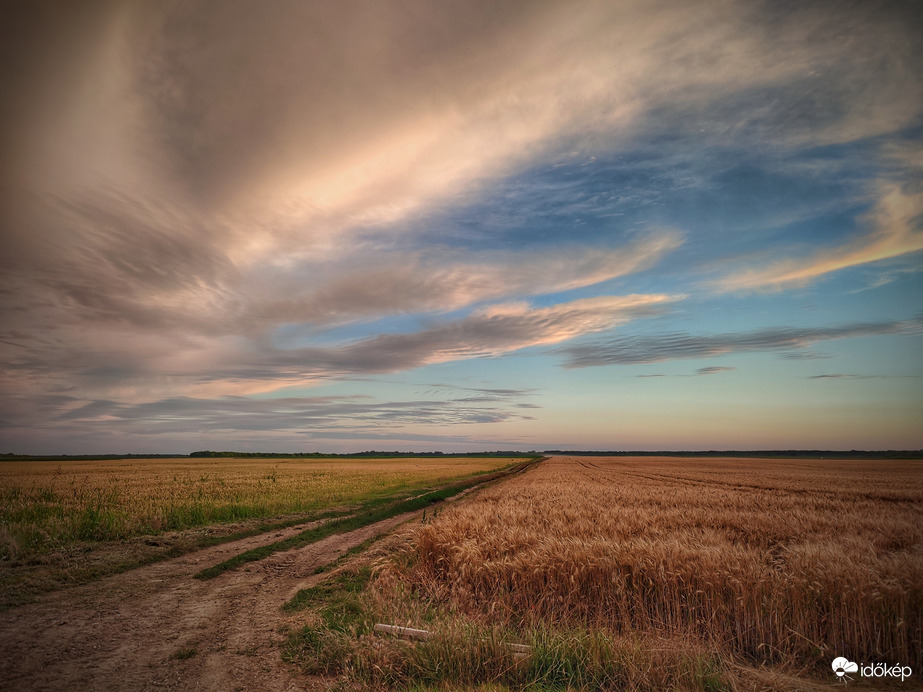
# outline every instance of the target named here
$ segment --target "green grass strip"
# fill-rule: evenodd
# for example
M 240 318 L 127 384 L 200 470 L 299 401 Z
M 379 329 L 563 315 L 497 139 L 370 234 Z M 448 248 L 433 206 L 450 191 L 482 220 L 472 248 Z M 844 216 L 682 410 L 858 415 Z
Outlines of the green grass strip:
M 214 578 L 226 571 L 248 563 L 263 559 L 277 552 L 289 550 L 319 541 L 332 535 L 350 532 L 404 513 L 416 511 L 445 500 L 471 488 L 520 470 L 527 465 L 519 465 L 510 471 L 478 476 L 474 479 L 437 489 L 381 507 L 374 507 L 343 518 L 335 519 L 319 526 L 313 527 L 286 539 L 246 551 L 196 574 L 195 578 L 204 580 Z
M 331 510 L 270 523 L 264 523 L 252 529 L 247 529 L 223 536 L 208 536 L 197 539 L 193 549 L 196 550 L 242 539 L 291 527 L 300 524 L 311 523 L 327 519 L 340 517 L 351 514 L 358 510 L 354 508 L 345 510 Z
M 302 589 L 291 599 L 282 606 L 282 610 L 289 613 L 298 611 L 319 603 L 327 603 L 342 595 L 357 594 L 363 590 L 371 577 L 371 569 L 366 566 L 357 571 L 344 571 L 332 578 L 320 582 L 314 586 Z M 364 545 L 373 541 L 375 539 L 370 539 Z

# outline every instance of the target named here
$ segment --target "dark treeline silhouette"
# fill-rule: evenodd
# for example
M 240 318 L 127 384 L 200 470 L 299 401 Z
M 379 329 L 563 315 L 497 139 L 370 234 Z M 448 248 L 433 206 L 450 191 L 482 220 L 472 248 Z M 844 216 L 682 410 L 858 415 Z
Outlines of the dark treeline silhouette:
M 277 453 L 255 452 L 218 451 L 204 450 L 193 452 L 187 456 L 194 458 L 376 458 L 435 457 L 527 457 L 537 456 L 536 452 L 505 451 L 450 453 L 445 453 L 440 451 L 424 452 L 379 451 L 372 450 L 362 452 L 337 454 L 317 452 Z
M 12 453 L 0 454 L 0 461 L 69 461 L 94 460 L 192 458 L 292 459 L 297 458 L 315 459 L 410 458 L 512 457 L 519 458 L 529 458 L 543 455 L 659 457 L 663 456 L 682 457 L 790 458 L 875 459 L 910 459 L 923 458 L 923 450 L 729 450 L 683 451 L 672 450 L 658 451 L 624 451 L 549 450 L 524 452 L 508 450 L 446 453 L 441 451 L 423 452 L 379 451 L 373 450 L 355 453 L 340 454 L 317 452 L 293 452 L 289 453 L 224 451 L 201 450 L 187 454 L 133 454 L 67 455 L 23 455 Z
M 135 459 L 178 458 L 187 458 L 187 455 L 181 454 L 110 454 L 76 455 L 60 454 L 62 455 L 26 455 L 11 453 L 0 454 L 0 462 L 5 461 L 74 461 L 105 460 Z
M 641 456 L 712 457 L 802 458 L 867 459 L 904 459 L 923 458 L 923 450 L 759 450 L 749 451 L 727 450 L 691 451 L 590 451 L 568 450 L 546 450 L 542 453 L 549 455 L 594 456 L 628 456 L 637 457 Z
M 541 456 L 539 452 L 504 451 L 449 453 L 437 451 L 428 452 L 368 451 L 356 453 L 340 454 L 317 452 L 298 452 L 288 453 L 221 451 L 202 450 L 186 454 L 110 454 L 88 455 L 24 455 L 12 453 L 0 453 L 0 461 L 78 461 L 132 459 L 204 458 L 238 458 L 281 459 L 304 458 L 334 459 L 341 458 L 456 458 L 479 457 L 504 457 L 527 458 Z

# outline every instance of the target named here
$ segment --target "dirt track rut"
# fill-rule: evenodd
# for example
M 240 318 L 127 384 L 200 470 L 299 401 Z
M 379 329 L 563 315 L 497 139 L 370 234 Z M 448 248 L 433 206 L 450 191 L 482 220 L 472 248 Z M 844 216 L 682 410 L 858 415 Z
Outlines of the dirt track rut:
M 413 517 L 410 512 L 345 534 L 335 535 L 305 547 L 280 553 L 204 582 L 192 577 L 200 570 L 243 551 L 297 533 L 301 526 L 218 546 L 71 589 L 55 592 L 32 604 L 0 613 L 0 690 L 120 690 L 252 690 L 281 691 L 310 689 L 309 682 L 281 662 L 278 646 L 281 626 L 298 620 L 282 613 L 281 607 L 294 593 L 320 579 L 311 575 L 316 567 L 329 563 L 350 548 Z

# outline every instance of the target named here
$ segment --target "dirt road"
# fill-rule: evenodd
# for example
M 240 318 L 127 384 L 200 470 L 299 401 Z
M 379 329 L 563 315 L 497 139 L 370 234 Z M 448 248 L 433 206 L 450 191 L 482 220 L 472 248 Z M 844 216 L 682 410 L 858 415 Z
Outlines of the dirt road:
M 276 691 L 310 689 L 308 681 L 281 662 L 278 644 L 284 637 L 278 630 L 287 623 L 297 625 L 298 617 L 285 615 L 280 607 L 299 590 L 319 580 L 311 574 L 316 567 L 329 563 L 350 548 L 407 520 L 414 513 L 408 513 L 256 562 L 205 582 L 193 578 L 194 573 L 243 551 L 299 532 L 305 525 L 218 546 L 71 589 L 57 591 L 32 604 L 0 613 L 0 691 L 65 690 L 257 690 Z

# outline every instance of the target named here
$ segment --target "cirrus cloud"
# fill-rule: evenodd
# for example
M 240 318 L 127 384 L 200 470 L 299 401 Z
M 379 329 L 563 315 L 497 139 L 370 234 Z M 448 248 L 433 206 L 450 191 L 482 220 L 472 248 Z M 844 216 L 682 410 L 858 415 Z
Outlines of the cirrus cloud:
M 915 190 L 906 191 L 898 184 L 882 184 L 875 207 L 864 218 L 864 225 L 873 227 L 871 233 L 840 246 L 824 249 L 807 258 L 778 260 L 766 266 L 734 272 L 710 284 L 720 290 L 779 290 L 792 286 L 802 286 L 825 275 L 844 269 L 909 255 L 923 250 L 923 191 Z
M 920 330 L 921 320 L 850 324 L 837 327 L 821 327 L 771 328 L 745 332 L 710 335 L 694 335 L 686 333 L 668 333 L 653 337 L 625 337 L 593 344 L 572 345 L 558 350 L 567 356 L 564 367 L 575 368 L 610 365 L 644 364 L 677 359 L 701 358 L 734 353 L 770 351 L 786 351 L 803 349 L 819 341 L 868 336 L 908 333 Z

